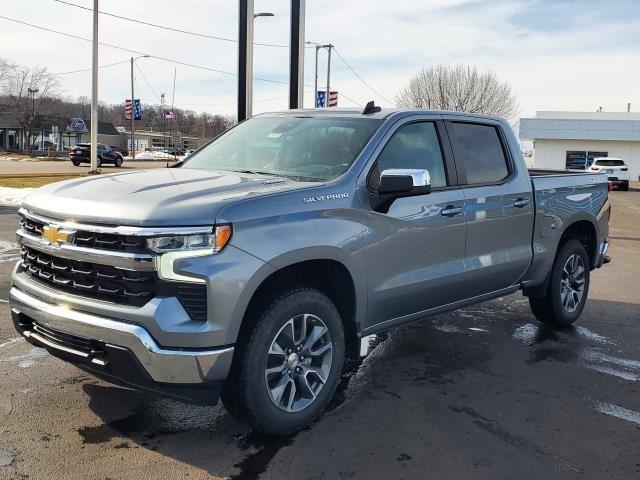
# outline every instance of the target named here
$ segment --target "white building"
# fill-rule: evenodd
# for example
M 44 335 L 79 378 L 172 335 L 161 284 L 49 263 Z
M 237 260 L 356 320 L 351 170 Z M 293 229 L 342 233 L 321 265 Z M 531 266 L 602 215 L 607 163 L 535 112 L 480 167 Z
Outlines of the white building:
M 621 157 L 629 167 L 630 180 L 638 180 L 640 176 L 640 113 L 632 112 L 573 112 L 539 111 L 534 118 L 521 118 L 519 132 L 520 140 L 534 140 L 534 168 L 550 169 L 582 168 L 596 156 Z

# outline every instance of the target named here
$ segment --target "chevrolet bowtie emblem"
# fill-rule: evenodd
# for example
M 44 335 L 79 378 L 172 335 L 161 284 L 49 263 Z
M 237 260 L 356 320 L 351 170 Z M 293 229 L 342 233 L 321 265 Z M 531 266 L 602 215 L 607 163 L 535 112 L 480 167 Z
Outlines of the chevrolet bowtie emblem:
M 70 243 L 75 232 L 70 230 L 64 230 L 60 229 L 56 226 L 52 225 L 48 225 L 43 227 L 42 237 L 46 238 L 52 244 L 58 245 L 64 243 Z

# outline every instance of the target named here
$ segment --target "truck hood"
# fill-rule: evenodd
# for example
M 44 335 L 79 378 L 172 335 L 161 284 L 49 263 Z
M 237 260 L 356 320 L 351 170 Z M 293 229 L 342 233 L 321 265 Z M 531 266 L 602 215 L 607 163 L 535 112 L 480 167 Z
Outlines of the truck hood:
M 316 183 L 297 182 L 279 177 L 239 173 L 181 168 L 159 168 L 150 170 L 138 170 L 130 172 L 73 179 L 44 186 L 26 197 L 22 206 L 33 213 L 61 220 L 72 220 L 80 222 L 116 225 L 145 226 L 177 226 L 212 225 L 221 209 L 231 202 L 271 193 L 299 189 L 316 185 Z

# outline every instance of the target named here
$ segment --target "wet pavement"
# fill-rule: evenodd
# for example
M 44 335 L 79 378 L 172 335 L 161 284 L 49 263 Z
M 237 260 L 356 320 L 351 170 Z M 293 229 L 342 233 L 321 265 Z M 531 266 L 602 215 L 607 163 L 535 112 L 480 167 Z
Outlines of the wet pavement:
M 0 478 L 200 479 L 209 478 L 257 479 L 472 479 L 640 478 L 640 192 L 613 192 L 612 263 L 592 275 L 590 301 L 577 327 L 557 332 L 540 326 L 531 314 L 526 299 L 517 294 L 401 327 L 363 342 L 363 358 L 350 362 L 331 408 L 318 422 L 296 435 L 276 439 L 251 432 L 227 414 L 222 406 L 210 407 L 191 406 L 111 386 L 24 343 L 9 327 L 9 307 L 0 301 Z M 14 241 L 15 210 L 0 209 L 0 240 Z M 7 277 L 12 260 L 2 261 L 13 253 L 0 247 L 0 300 L 7 298 Z

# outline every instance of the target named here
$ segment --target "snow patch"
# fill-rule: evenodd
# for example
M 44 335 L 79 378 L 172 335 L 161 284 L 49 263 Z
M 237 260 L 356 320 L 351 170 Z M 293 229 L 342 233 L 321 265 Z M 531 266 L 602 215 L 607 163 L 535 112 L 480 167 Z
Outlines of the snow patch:
M 620 406 L 608 403 L 601 402 L 597 402 L 594 408 L 596 411 L 640 425 L 640 413 Z
M 32 188 L 22 188 L 0 187 L 0 205 L 9 206 L 20 206 L 26 196 L 36 189 Z

